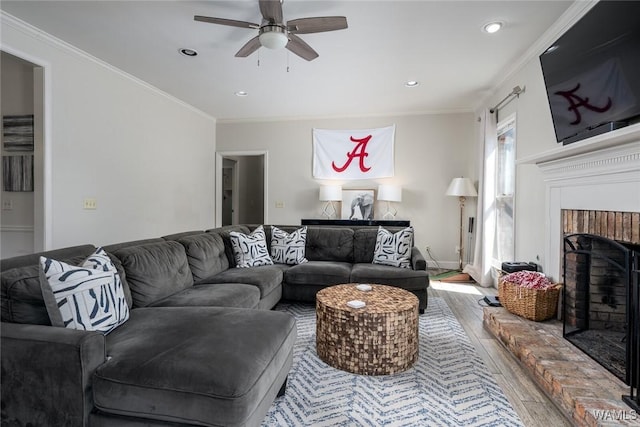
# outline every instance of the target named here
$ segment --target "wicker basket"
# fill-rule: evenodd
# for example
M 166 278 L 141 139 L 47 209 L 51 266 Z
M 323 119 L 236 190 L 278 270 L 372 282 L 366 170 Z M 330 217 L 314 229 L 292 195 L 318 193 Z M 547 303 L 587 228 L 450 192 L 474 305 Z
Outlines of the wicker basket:
M 500 303 L 510 312 L 533 321 L 541 321 L 549 319 L 556 315 L 559 293 L 562 285 L 558 284 L 543 290 L 525 288 L 513 283 L 506 281 L 500 278 L 498 287 Z

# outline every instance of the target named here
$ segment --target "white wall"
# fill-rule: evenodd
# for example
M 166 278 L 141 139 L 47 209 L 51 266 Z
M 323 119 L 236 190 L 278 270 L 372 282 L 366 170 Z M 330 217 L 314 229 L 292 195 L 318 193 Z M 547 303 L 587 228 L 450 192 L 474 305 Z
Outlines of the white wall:
M 541 169 L 535 163 L 547 155 L 562 156 L 578 150 L 587 151 L 598 150 L 598 144 L 591 144 L 587 139 L 563 148 L 556 140 L 539 59 L 539 55 L 586 12 L 594 4 L 587 2 L 576 2 L 538 41 L 522 59 L 514 70 L 509 70 L 508 76 L 495 90 L 489 99 L 480 106 L 478 110 L 492 107 L 510 93 L 515 86 L 525 87 L 525 92 L 519 97 L 512 100 L 500 112 L 500 116 L 504 117 L 515 111 L 517 115 L 517 125 L 515 233 L 515 261 L 532 261 L 540 263 L 544 270 L 553 263 L 557 264 L 558 253 L 547 254 L 545 242 L 549 232 L 549 220 L 546 207 L 547 203 L 546 188 Z M 554 257 L 553 262 L 548 259 Z
M 532 261 L 544 265 L 545 261 L 544 249 L 546 224 L 545 219 L 545 185 L 539 168 L 534 164 L 522 164 L 517 161 L 553 149 L 557 146 L 540 66 L 537 56 L 526 63 L 522 68 L 503 83 L 495 92 L 485 105 L 486 109 L 492 107 L 505 97 L 516 86 L 525 87 L 525 92 L 512 100 L 499 110 L 499 119 L 516 112 L 516 175 L 515 226 L 515 261 Z
M 336 119 L 314 119 L 250 122 L 217 122 L 217 149 L 221 151 L 268 151 L 268 194 L 269 206 L 266 214 L 267 222 L 274 224 L 300 224 L 301 218 L 319 218 L 324 204 L 318 200 L 320 182 L 312 178 L 312 129 L 361 129 L 396 125 L 395 156 L 395 177 L 371 181 L 367 180 L 343 182 L 343 188 L 377 189 L 378 183 L 393 183 L 403 186 L 402 203 L 397 205 L 398 219 L 408 219 L 415 228 L 417 246 L 423 251 L 428 244 L 437 259 L 449 267 L 457 266 L 455 247 L 458 240 L 459 211 L 457 198 L 444 196 L 452 177 L 469 176 L 475 171 L 476 161 L 474 147 L 475 139 L 474 126 L 475 116 L 470 113 L 382 117 L 359 117 Z M 384 204 L 376 203 L 376 219 L 384 214 Z M 468 205 L 467 215 L 475 215 L 475 204 L 472 200 Z M 284 208 L 275 208 L 278 201 L 284 202 Z
M 50 240 L 45 244 L 49 249 L 84 243 L 105 244 L 160 235 L 193 229 L 204 229 L 214 226 L 214 199 L 215 119 L 45 34 L 2 15 L 2 49 L 45 67 L 48 122 L 48 132 L 45 137 L 45 164 L 51 202 L 46 211 L 50 222 Z M 83 198 L 96 198 L 97 210 L 83 210 Z

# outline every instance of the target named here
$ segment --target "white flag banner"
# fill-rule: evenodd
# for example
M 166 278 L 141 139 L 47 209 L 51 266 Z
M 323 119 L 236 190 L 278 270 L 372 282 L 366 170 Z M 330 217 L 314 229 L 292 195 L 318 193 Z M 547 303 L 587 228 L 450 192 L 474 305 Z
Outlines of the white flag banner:
M 383 128 L 358 130 L 335 130 L 313 129 L 313 178 L 320 179 L 352 180 L 390 177 L 394 176 L 394 147 L 395 125 Z

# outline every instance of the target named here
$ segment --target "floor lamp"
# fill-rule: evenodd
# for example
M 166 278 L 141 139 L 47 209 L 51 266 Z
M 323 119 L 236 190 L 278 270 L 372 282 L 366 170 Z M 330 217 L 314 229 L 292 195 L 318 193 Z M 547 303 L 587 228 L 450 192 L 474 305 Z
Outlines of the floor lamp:
M 463 222 L 464 204 L 467 197 L 477 197 L 477 192 L 473 184 L 469 178 L 459 177 L 461 178 L 454 178 L 450 184 L 446 192 L 446 196 L 455 196 L 459 197 L 460 211 L 459 247 L 459 271 L 462 271 L 463 257 Z

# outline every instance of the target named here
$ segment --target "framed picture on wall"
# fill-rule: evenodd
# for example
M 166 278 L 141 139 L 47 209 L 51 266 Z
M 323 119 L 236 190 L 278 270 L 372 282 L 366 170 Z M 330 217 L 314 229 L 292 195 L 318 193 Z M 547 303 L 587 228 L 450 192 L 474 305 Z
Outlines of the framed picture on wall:
M 374 220 L 375 190 L 371 189 L 366 189 L 346 190 L 342 189 L 342 206 L 341 217 L 342 219 L 363 220 Z
M 15 115 L 13 116 L 3 116 L 3 147 L 5 151 L 34 151 L 34 115 Z
M 2 156 L 3 180 L 3 191 L 18 192 L 30 192 L 34 191 L 33 171 L 34 159 L 34 155 L 11 155 L 11 156 Z

